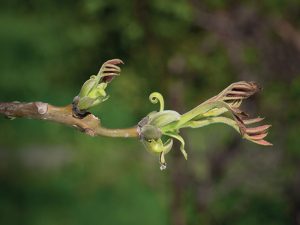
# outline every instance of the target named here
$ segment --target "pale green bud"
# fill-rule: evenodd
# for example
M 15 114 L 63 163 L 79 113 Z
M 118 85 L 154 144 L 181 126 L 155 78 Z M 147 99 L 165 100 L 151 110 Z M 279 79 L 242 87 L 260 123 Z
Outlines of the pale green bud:
M 180 115 L 178 112 L 171 110 L 166 110 L 158 112 L 149 114 L 149 124 L 150 124 L 157 127 L 162 127 L 180 119 Z
M 75 102 L 75 97 L 73 103 L 75 111 L 75 114 L 81 114 L 88 109 L 97 105 L 107 100 L 109 96 L 107 95 L 105 91 L 107 84 L 111 82 L 113 78 L 119 75 L 121 71 L 118 65 L 124 63 L 118 59 L 114 59 L 106 62 L 102 65 L 100 70 L 97 75 L 92 75 L 89 80 L 86 81 L 83 85 L 78 96 Z
M 160 138 L 162 135 L 162 134 L 159 128 L 156 127 L 152 125 L 147 124 L 142 127 L 141 126 L 140 132 L 141 138 L 147 140 L 155 139 L 155 140 Z

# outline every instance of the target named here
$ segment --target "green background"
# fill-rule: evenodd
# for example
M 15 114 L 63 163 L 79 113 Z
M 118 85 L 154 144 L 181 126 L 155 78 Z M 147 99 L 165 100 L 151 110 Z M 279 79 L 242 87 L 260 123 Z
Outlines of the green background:
M 184 112 L 219 92 L 231 83 L 241 80 L 255 81 L 263 85 L 264 91 L 248 100 L 245 108 L 252 115 L 266 116 L 266 122 L 273 125 L 267 139 L 273 143 L 274 147 L 261 147 L 240 138 L 234 130 L 223 125 L 213 125 L 202 129 L 188 130 L 184 133 L 189 157 L 187 163 L 176 148 L 167 156 L 168 168 L 162 173 L 159 169 L 158 159 L 145 151 L 141 143 L 134 139 L 93 138 L 59 124 L 24 119 L 8 120 L 0 117 L 0 224 L 7 225 L 92 225 L 100 224 L 111 225 L 130 224 L 157 225 L 164 224 L 181 225 L 185 224 L 218 225 L 275 225 L 300 224 L 300 127 L 300 29 L 300 0 L 267 0 L 263 1 L 179 0 L 152 0 L 138 1 L 112 0 L 108 1 L 94 0 L 11 0 L 0 2 L 0 101 L 42 101 L 57 105 L 68 105 L 79 91 L 82 84 L 91 75 L 96 73 L 103 62 L 112 58 L 120 58 L 126 63 L 122 68 L 122 75 L 113 81 L 107 90 L 111 98 L 92 111 L 101 118 L 103 126 L 112 128 L 133 126 L 148 113 L 158 107 L 151 104 L 147 98 L 152 91 L 160 91 L 166 97 L 166 108 Z

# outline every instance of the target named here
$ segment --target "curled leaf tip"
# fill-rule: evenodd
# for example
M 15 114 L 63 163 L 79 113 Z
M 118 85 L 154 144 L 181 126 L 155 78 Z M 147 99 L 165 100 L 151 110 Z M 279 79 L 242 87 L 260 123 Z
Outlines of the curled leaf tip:
M 160 104 L 160 108 L 159 110 L 161 113 L 164 109 L 164 99 L 162 95 L 158 92 L 154 92 L 150 94 L 149 98 L 150 102 L 154 104 L 158 103 Z

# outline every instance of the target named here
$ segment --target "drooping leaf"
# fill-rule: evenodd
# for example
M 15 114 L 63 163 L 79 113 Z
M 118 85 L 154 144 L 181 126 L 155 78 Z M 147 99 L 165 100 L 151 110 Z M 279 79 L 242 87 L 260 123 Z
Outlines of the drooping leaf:
M 180 140 L 181 146 L 180 144 L 180 149 L 185 159 L 187 160 L 187 154 L 185 150 L 185 142 L 183 138 L 178 134 L 169 133 L 165 133 L 165 135 L 172 137 L 178 140 L 179 142 Z

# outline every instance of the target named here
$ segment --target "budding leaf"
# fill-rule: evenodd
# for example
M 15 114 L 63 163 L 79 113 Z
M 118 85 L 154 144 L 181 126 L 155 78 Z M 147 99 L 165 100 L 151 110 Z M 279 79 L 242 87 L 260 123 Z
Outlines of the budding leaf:
M 76 98 L 76 102 L 73 104 L 76 104 L 74 108 L 81 112 L 89 109 L 100 104 L 105 101 L 109 98 L 105 90 L 108 84 L 112 81 L 114 77 L 120 75 L 121 70 L 118 65 L 124 63 L 118 59 L 113 59 L 104 63 L 101 67 L 97 75 L 92 75 L 83 85 L 80 92 Z
M 217 95 L 211 98 L 187 112 L 181 115 L 174 110 L 164 110 L 164 100 L 161 94 L 157 92 L 152 93 L 149 98 L 152 103 L 160 103 L 160 108 L 158 112 L 156 111 L 148 114 L 139 124 L 141 132 L 140 136 L 143 142 L 148 141 L 145 145 L 150 152 L 160 153 L 159 158 L 162 170 L 166 168 L 165 155 L 172 147 L 174 138 L 181 143 L 180 149 L 185 159 L 187 159 L 187 154 L 185 150 L 185 141 L 179 133 L 181 128 L 198 128 L 217 123 L 222 123 L 232 127 L 246 139 L 257 144 L 266 146 L 273 145 L 264 139 L 268 134 L 269 125 L 255 126 L 249 127 L 252 125 L 262 121 L 262 117 L 249 118 L 248 114 L 241 110 L 240 107 L 243 101 L 260 90 L 260 87 L 254 82 L 239 81 L 230 85 Z M 163 144 L 160 137 L 167 137 L 169 138 L 167 142 Z M 145 137 L 151 138 L 155 138 L 150 140 Z

